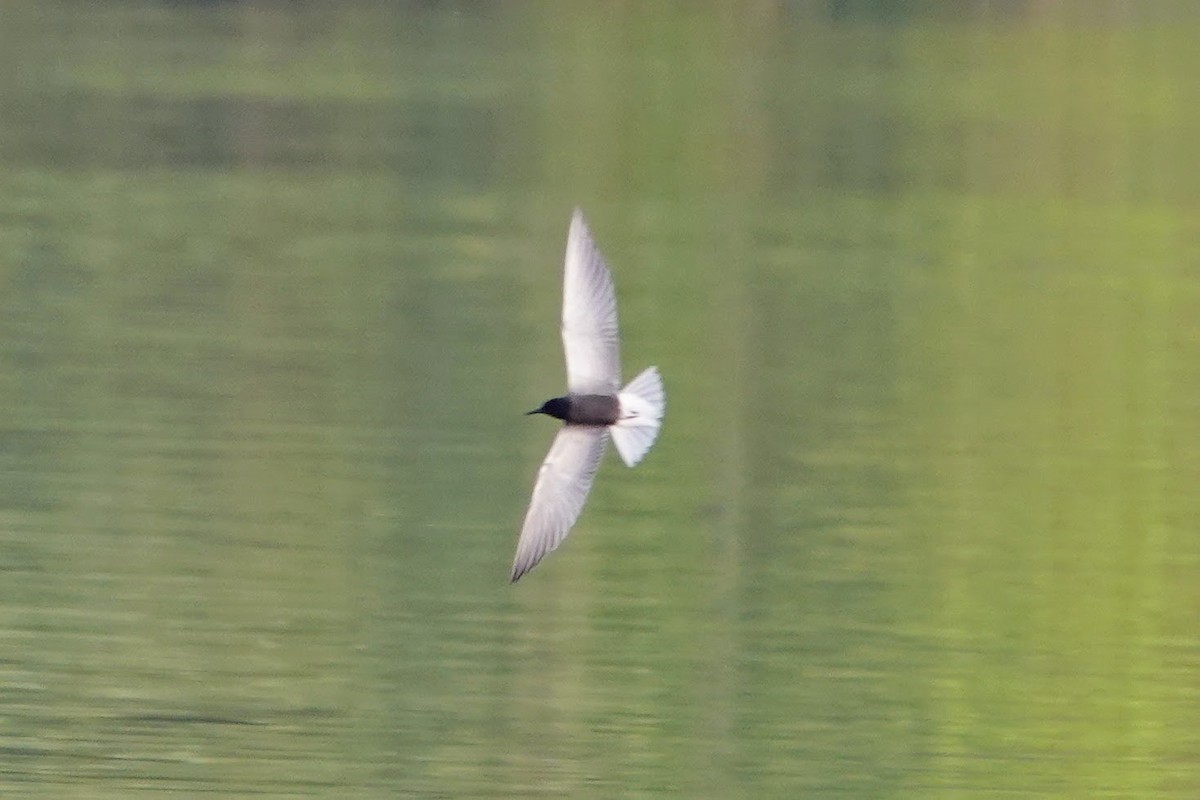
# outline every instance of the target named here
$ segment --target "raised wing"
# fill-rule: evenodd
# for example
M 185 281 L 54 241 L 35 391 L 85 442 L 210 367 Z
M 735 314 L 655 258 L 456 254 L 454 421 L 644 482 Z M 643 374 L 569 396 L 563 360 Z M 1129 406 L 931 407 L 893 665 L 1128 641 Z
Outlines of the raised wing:
M 560 429 L 540 469 L 518 543 L 510 580 L 515 582 L 562 542 L 577 519 L 587 498 L 607 442 L 607 431 L 601 427 L 567 425 Z
M 616 394 L 620 384 L 620 363 L 616 298 L 610 273 L 590 233 L 581 211 L 576 209 L 571 220 L 565 257 L 562 332 L 566 362 L 568 391 L 574 394 Z

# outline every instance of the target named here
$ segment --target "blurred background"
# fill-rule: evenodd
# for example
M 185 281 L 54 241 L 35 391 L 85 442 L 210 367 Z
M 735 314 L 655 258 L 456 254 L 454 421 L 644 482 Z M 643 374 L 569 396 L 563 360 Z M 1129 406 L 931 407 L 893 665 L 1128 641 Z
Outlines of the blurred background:
M 1200 9 L 1188 0 L 667 2 L 18 2 L 0 10 L 0 795 L 65 798 L 167 794 L 276 797 L 955 797 L 1200 797 L 1200 65 Z M 654 363 L 666 378 L 668 409 L 661 440 L 635 471 L 608 456 L 582 519 L 565 544 L 515 587 L 506 582 L 520 521 L 554 422 L 520 416 L 565 386 L 558 329 L 564 239 L 573 206 L 583 206 L 616 278 L 627 377 Z

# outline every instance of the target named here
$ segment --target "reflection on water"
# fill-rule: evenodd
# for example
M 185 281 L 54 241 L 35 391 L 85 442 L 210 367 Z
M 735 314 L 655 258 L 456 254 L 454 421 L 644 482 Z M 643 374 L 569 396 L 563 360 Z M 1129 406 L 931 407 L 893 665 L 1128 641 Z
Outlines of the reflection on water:
M 749 6 L 734 16 L 688 8 L 546 9 L 145 3 L 86 8 L 34 4 L 8 12 L 0 155 L 7 171 L 0 203 L 0 600 L 4 707 L 0 793 L 123 797 L 136 790 L 278 796 L 962 796 L 1195 797 L 1200 791 L 1196 718 L 1200 354 L 1195 276 L 1188 267 L 1195 166 L 1179 157 L 1199 106 L 1179 101 L 1195 65 L 1195 19 L 1136 18 L 1048 5 L 934 19 L 857 7 Z M 527 493 L 554 426 L 520 414 L 561 387 L 558 262 L 570 207 L 584 203 L 619 278 L 627 370 L 658 363 L 673 397 L 662 439 L 635 472 L 610 459 L 575 534 L 526 583 L 507 586 L 507 567 Z

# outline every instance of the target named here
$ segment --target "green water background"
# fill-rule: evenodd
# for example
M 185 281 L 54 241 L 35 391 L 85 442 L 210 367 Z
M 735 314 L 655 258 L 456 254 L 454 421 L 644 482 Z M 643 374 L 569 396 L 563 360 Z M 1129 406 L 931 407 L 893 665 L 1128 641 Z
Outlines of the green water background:
M 1190 2 L 913 3 L 325 3 L 11 2 L 0 19 L 0 794 L 64 798 L 169 794 L 280 797 L 1200 797 L 1200 180 L 1200 14 Z M 583 206 L 616 276 L 627 375 L 657 363 L 668 389 L 663 437 L 636 471 L 608 457 L 580 523 L 565 545 L 514 588 L 505 583 L 517 530 L 552 423 L 520 415 L 563 388 L 558 316 L 563 239 L 572 206 Z

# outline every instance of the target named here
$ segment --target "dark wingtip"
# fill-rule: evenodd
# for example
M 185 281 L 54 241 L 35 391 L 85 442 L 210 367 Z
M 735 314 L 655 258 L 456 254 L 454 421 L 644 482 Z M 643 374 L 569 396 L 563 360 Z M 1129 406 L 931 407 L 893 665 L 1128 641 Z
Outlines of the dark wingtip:
M 514 561 L 511 571 L 510 578 L 510 584 L 514 584 L 536 567 L 540 560 L 540 556 L 531 561 L 527 559 Z

